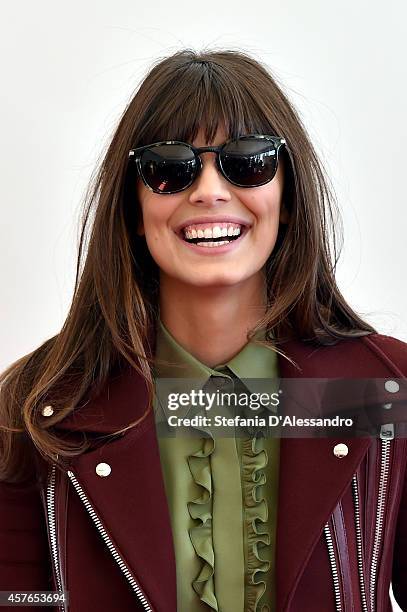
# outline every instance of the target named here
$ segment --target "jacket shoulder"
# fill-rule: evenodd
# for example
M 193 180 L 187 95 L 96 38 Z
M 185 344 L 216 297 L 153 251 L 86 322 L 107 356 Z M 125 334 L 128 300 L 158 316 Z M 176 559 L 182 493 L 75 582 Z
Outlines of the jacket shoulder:
M 380 378 L 390 376 L 401 378 L 407 377 L 407 343 L 390 336 L 377 333 L 372 333 L 357 337 L 342 338 L 331 344 L 319 344 L 305 340 L 291 341 L 282 347 L 286 355 L 294 361 L 300 369 L 301 376 L 325 378 L 335 377 L 354 378 Z M 287 374 L 295 376 L 295 370 L 291 370 L 287 364 L 281 361 L 282 366 Z
M 394 337 L 378 333 L 374 333 L 361 338 L 366 347 L 382 361 L 397 373 L 401 377 L 407 377 L 407 343 Z

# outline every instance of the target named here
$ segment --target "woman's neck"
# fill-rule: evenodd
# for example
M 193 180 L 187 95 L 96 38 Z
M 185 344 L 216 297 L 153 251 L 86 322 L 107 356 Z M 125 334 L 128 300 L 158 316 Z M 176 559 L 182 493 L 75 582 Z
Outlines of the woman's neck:
M 266 294 L 264 276 L 259 274 L 241 284 L 225 287 L 203 287 L 186 285 L 164 275 L 160 280 L 160 319 L 165 326 L 178 343 L 200 361 L 210 367 L 227 362 L 238 353 L 247 342 L 247 333 L 266 312 Z

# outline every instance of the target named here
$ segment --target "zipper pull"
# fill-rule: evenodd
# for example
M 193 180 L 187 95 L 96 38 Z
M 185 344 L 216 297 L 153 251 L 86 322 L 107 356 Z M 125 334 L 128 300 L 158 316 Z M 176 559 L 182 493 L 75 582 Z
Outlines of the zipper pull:
M 394 424 L 390 423 L 386 424 L 381 425 L 380 432 L 380 438 L 383 440 L 390 440 L 394 439 Z

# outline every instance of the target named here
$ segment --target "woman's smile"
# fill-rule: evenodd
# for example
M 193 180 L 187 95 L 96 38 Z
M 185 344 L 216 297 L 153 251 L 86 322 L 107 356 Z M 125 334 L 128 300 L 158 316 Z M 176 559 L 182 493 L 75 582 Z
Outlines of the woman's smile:
M 250 229 L 251 224 L 245 223 L 234 223 L 227 221 L 223 217 L 217 221 L 190 223 L 179 230 L 175 233 L 181 242 L 198 254 L 209 254 L 214 255 L 229 252 L 238 244 L 240 244 L 243 238 Z

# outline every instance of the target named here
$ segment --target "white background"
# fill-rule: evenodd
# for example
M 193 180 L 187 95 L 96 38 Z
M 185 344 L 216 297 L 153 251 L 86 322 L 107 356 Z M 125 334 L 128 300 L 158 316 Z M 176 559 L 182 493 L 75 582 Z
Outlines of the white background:
M 33 3 L 27 1 L 3 4 L 0 43 L 2 90 L 0 105 L 1 127 L 1 286 L 0 369 L 59 331 L 67 313 L 73 289 L 80 207 L 84 191 L 97 158 L 110 138 L 119 116 L 140 80 L 155 59 L 184 47 L 238 47 L 265 61 L 285 86 L 286 93 L 296 105 L 334 184 L 344 221 L 345 242 L 338 270 L 338 284 L 351 305 L 380 331 L 407 341 L 407 294 L 403 262 L 406 258 L 406 111 L 405 26 L 407 14 L 405 2 L 294 0 L 285 3 L 272 0 L 250 3 L 233 0 L 197 2 L 185 1 L 172 2 L 96 1 L 61 3 L 41 0 Z
M 0 370 L 59 331 L 66 316 L 73 289 L 80 205 L 86 186 L 97 159 L 112 134 L 118 118 L 143 75 L 155 59 L 185 47 L 218 47 L 239 48 L 264 61 L 285 85 L 285 91 L 297 107 L 332 180 L 344 219 L 345 243 L 338 272 L 338 284 L 351 305 L 380 331 L 407 341 L 407 295 L 405 279 L 406 239 L 406 80 L 406 1 L 339 0 L 243 1 L 239 0 L 173 1 L 96 0 L 61 2 L 46 0 L 3 3 L 0 31 L 1 91 L 1 275 Z

